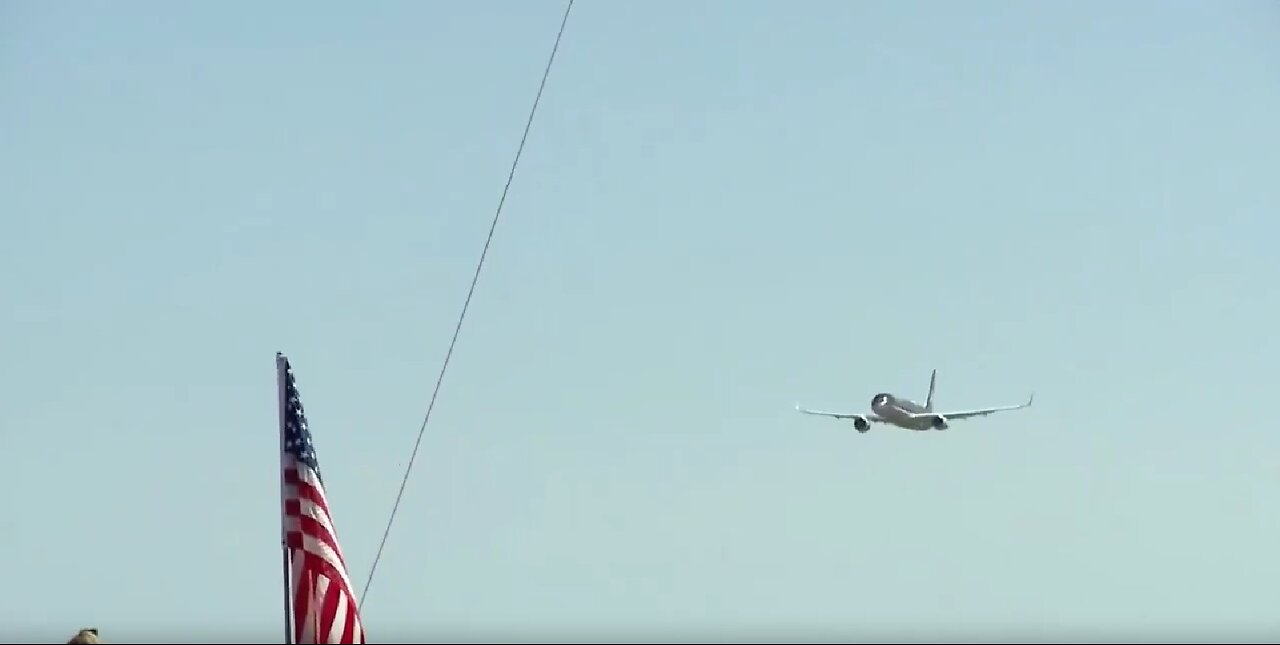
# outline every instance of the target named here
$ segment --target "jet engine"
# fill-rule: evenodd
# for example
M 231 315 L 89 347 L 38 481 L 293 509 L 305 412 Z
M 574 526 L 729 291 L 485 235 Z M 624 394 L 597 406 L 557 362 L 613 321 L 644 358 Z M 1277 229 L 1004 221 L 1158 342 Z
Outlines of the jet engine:
M 946 430 L 948 427 L 948 423 L 946 418 L 940 415 L 936 415 L 931 419 L 931 423 L 932 427 L 936 430 Z
M 854 418 L 854 426 L 857 431 L 861 433 L 866 433 L 869 429 L 869 422 L 865 418 L 859 417 Z

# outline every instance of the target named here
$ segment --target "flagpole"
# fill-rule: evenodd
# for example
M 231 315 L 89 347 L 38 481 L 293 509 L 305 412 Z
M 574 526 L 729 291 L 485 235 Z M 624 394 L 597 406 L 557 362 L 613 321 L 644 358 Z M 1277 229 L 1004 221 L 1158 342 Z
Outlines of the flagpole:
M 286 418 L 288 402 L 286 398 L 287 389 L 286 385 L 287 373 L 286 360 L 281 352 L 276 352 L 276 358 L 278 393 L 278 427 L 279 435 L 278 448 L 280 459 L 280 501 L 281 535 L 282 575 L 285 645 L 290 645 L 292 641 L 291 616 L 291 576 L 290 557 L 287 539 L 287 513 L 286 502 L 287 496 L 285 476 L 285 436 Z

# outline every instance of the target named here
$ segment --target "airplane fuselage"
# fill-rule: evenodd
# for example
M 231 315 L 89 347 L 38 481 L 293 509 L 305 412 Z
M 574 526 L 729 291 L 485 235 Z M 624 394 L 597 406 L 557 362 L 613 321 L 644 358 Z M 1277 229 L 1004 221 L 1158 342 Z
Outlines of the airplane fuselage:
M 928 417 L 922 418 L 913 416 L 931 411 L 927 407 L 909 399 L 882 392 L 877 394 L 872 398 L 871 405 L 872 411 L 885 422 L 904 429 L 920 431 L 939 430 L 946 429 L 946 422 L 941 422 L 935 417 Z

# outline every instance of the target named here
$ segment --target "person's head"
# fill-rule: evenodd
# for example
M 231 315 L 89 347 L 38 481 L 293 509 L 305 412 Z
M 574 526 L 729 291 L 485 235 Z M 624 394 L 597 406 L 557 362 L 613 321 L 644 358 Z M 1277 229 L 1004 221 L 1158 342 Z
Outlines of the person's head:
M 68 645 L 75 644 L 92 644 L 101 643 L 98 636 L 98 632 L 97 628 L 87 628 L 81 630 L 69 640 L 67 641 Z

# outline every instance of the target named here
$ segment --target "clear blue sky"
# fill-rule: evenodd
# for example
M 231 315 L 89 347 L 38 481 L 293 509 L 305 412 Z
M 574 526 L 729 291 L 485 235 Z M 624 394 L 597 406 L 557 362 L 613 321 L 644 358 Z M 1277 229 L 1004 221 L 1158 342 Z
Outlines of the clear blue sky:
M 1278 634 L 1280 435 L 1274 419 L 1280 183 L 1280 8 L 1265 2 L 580 2 L 574 12 L 489 259 L 364 615 L 372 643 L 486 634 L 551 637 L 583 630 L 608 635 L 989 636 Z M 353 578 L 363 586 L 564 6 L 511 0 L 485 3 L 7 2 L 0 8 L 0 361 L 4 579 L 0 617 L 7 633 L 52 643 L 89 624 L 114 643 L 178 637 L 270 642 L 281 636 L 274 351 L 294 360 Z M 795 414 L 793 404 L 862 410 L 880 389 L 922 398 L 935 366 L 941 407 L 1015 403 L 1036 391 L 1033 409 L 957 424 L 948 433 L 854 432 L 848 424 Z

